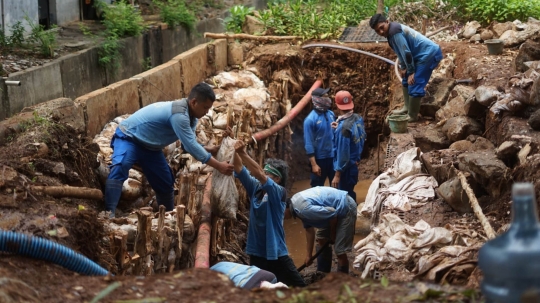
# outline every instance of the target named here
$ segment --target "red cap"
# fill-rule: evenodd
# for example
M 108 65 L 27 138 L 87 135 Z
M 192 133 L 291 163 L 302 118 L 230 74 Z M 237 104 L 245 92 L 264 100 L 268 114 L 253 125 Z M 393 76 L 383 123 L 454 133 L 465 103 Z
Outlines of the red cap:
M 347 91 L 342 91 L 344 90 L 337 92 L 335 96 L 335 102 L 337 106 L 340 110 L 350 110 L 354 108 L 353 100 L 351 94 Z

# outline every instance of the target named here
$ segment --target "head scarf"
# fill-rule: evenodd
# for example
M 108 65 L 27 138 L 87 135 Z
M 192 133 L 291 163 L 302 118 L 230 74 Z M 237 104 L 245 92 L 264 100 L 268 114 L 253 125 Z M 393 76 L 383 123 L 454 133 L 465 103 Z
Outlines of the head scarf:
M 263 170 L 266 172 L 270 173 L 282 179 L 283 178 L 281 172 L 276 168 L 268 164 L 266 164 Z
M 312 101 L 315 109 L 323 112 L 327 111 L 330 108 L 332 104 L 332 100 L 329 98 L 328 97 L 312 96 Z

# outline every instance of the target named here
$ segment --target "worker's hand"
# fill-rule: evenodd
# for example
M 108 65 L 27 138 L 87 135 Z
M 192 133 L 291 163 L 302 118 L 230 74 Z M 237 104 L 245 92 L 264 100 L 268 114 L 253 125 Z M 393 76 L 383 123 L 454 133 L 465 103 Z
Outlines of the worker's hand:
M 221 161 L 223 162 L 219 162 L 219 164 L 217 168 L 220 173 L 224 175 L 228 175 L 228 176 L 232 175 L 232 174 L 234 167 L 233 165 L 228 163 L 229 162 Z
M 220 145 L 214 145 L 212 146 L 206 146 L 204 147 L 206 151 L 210 153 L 214 156 L 217 154 L 220 148 Z
M 399 70 L 401 77 L 402 78 L 406 76 L 406 69 L 403 69 Z
M 414 74 L 409 75 L 408 80 L 409 81 L 407 81 L 409 85 L 414 85 L 415 81 L 414 76 L 416 74 L 412 73 Z
M 313 260 L 311 260 L 311 257 L 313 256 L 306 256 L 304 263 L 307 267 L 308 266 L 312 264 L 313 264 Z
M 320 177 L 322 175 L 322 171 L 320 167 L 316 164 L 312 166 L 312 173 L 314 173 L 316 175 Z
M 335 129 L 338 127 L 338 122 L 332 122 L 331 125 L 332 128 Z
M 338 187 L 340 180 L 340 176 L 335 175 L 331 183 L 331 186 L 335 188 L 339 188 Z
M 235 151 L 240 154 L 245 152 L 245 143 L 241 140 L 237 140 L 234 146 Z

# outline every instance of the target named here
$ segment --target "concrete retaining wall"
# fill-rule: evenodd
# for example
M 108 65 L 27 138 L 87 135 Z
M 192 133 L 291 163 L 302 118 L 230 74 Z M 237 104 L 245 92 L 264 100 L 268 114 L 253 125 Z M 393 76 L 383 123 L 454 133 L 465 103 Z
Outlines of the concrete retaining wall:
M 114 73 L 105 70 L 99 66 L 98 47 L 85 50 L 59 58 L 42 67 L 38 67 L 11 74 L 8 80 L 22 80 L 22 87 L 9 87 L 7 91 L 7 98 L 3 95 L 0 105 L 0 120 L 9 117 L 19 112 L 22 108 L 35 105 L 55 98 L 64 97 L 73 99 L 108 85 L 144 72 L 148 67 L 148 62 L 151 62 L 151 66 L 157 66 L 172 59 L 179 54 L 195 46 L 210 40 L 203 37 L 204 31 L 217 32 L 223 32 L 223 25 L 220 19 L 212 19 L 199 22 L 197 26 L 197 32 L 188 33 L 182 26 L 167 30 L 166 25 L 152 29 L 138 37 L 131 37 L 123 40 L 122 58 L 121 67 Z M 185 85 L 176 90 L 172 89 L 167 94 L 172 97 L 180 97 L 186 91 L 185 86 L 189 87 L 187 93 L 191 89 L 190 85 L 194 85 L 198 80 L 194 80 L 222 69 L 226 66 L 222 58 L 226 51 L 222 46 L 227 44 L 223 41 L 216 43 L 215 52 L 211 60 L 211 67 L 206 63 L 206 59 L 197 61 L 198 63 L 183 62 L 183 64 L 193 67 L 200 63 L 205 65 L 197 67 L 195 76 L 189 76 Z M 146 100 L 143 96 L 144 104 L 148 104 L 153 97 Z M 164 97 L 157 96 L 158 100 Z M 58 4 L 62 0 L 56 0 Z
M 41 66 L 32 68 L 19 72 L 11 74 L 8 80 L 21 81 L 22 86 L 7 86 L 9 102 L 9 113 L 18 113 L 25 107 L 34 105 L 63 96 L 63 90 L 60 61 L 54 61 Z

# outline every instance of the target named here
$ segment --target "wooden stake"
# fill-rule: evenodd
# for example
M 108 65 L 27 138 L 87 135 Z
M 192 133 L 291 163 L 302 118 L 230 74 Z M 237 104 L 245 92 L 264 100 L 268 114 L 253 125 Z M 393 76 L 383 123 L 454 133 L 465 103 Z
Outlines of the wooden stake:
M 298 40 L 302 38 L 298 36 L 258 36 L 246 34 L 237 34 L 215 33 L 211 33 L 207 32 L 203 34 L 205 38 L 218 39 L 239 39 L 252 40 L 261 41 L 284 40 Z
M 165 271 L 161 270 L 163 267 L 164 253 L 163 248 L 164 240 L 165 236 L 163 231 L 165 223 L 165 206 L 160 204 L 159 209 L 158 225 L 157 232 L 157 253 L 155 257 L 155 261 L 154 268 L 155 272 L 163 272 Z M 168 256 L 165 256 L 165 260 L 166 258 Z
M 456 170 L 458 176 L 461 182 L 462 187 L 465 191 L 469 199 L 472 208 L 474 213 L 479 220 L 489 239 L 492 239 L 496 237 L 496 234 L 489 222 L 485 216 L 476 198 L 474 193 L 469 185 L 465 176 L 460 170 Z
M 186 210 L 184 205 L 180 205 L 176 207 L 176 213 L 177 215 L 176 220 L 176 224 L 178 239 L 178 243 L 177 254 L 176 258 L 180 260 L 182 253 L 183 230 L 185 215 L 185 210 Z
M 182 205 L 184 206 L 188 205 L 190 189 L 190 185 L 191 173 L 189 173 L 186 167 L 185 167 L 181 174 L 180 178 L 180 182 L 179 193 L 177 197 L 180 200 L 176 203 L 177 207 L 178 205 Z
M 135 253 L 139 255 L 140 259 L 137 260 L 135 264 L 134 273 L 136 275 L 144 274 L 148 271 L 146 267 L 147 263 L 146 256 L 150 255 L 153 249 L 153 245 L 151 237 L 151 230 L 153 213 L 149 211 L 140 210 L 136 212 L 138 219 L 137 234 L 135 242 L 134 249 Z

